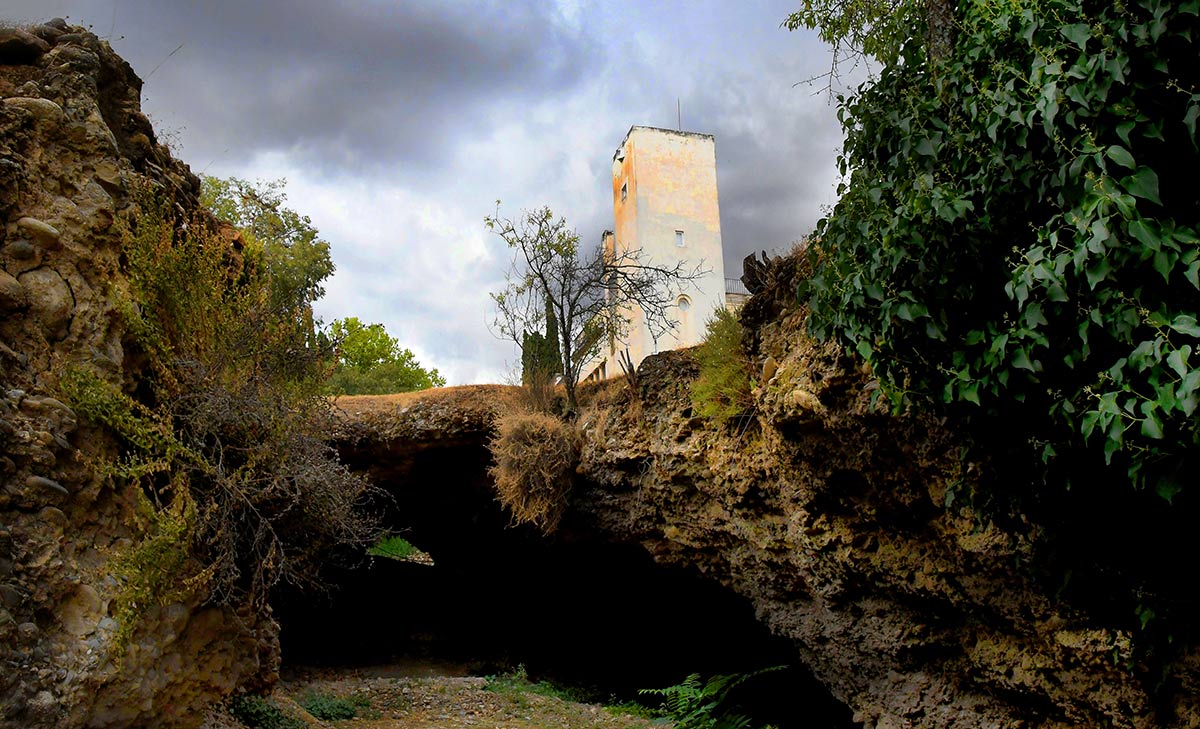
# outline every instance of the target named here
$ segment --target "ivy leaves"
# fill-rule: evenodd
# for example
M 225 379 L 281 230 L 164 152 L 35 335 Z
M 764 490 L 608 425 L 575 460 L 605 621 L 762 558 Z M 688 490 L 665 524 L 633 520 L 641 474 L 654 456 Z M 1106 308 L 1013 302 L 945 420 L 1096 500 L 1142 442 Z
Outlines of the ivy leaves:
M 1200 30 L 1200 4 L 1145 0 L 1122 5 L 1051 0 L 1033 5 L 977 1 L 960 4 L 958 42 L 952 55 L 937 64 L 926 61 L 919 43 L 904 44 L 876 81 L 841 103 L 847 138 L 840 163 L 847 178 L 835 213 L 819 224 L 816 274 L 799 294 L 811 304 L 810 328 L 819 336 L 837 336 L 869 361 L 895 406 L 922 402 L 1038 419 L 1046 459 L 1072 448 L 1093 450 L 1109 464 L 1120 462 L 1132 484 L 1152 487 L 1169 499 L 1178 489 L 1181 464 L 1200 448 L 1200 429 L 1194 416 L 1200 396 L 1200 203 L 1185 172 L 1198 164 L 1196 122 L 1200 115 L 1200 77 L 1194 69 Z

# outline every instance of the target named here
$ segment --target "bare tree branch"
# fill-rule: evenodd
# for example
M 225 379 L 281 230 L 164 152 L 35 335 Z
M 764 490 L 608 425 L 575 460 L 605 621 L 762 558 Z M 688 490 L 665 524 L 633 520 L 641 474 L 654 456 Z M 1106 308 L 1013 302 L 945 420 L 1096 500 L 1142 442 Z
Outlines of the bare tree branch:
M 523 347 L 529 331 L 541 331 L 547 322 L 547 305 L 553 311 L 561 361 L 561 372 L 567 392 L 568 406 L 573 412 L 577 406 L 575 391 L 583 367 L 599 353 L 604 342 L 625 336 L 630 325 L 629 312 L 638 308 L 651 335 L 656 340 L 679 325 L 673 314 L 679 294 L 708 272 L 701 261 L 693 268 L 680 261 L 672 265 L 659 265 L 648 260 L 640 249 L 606 252 L 599 246 L 581 252 L 579 237 L 561 216 L 556 218 L 548 207 L 525 212 L 517 220 L 501 217 L 498 202 L 496 214 L 485 219 L 485 224 L 515 251 L 506 278 L 507 285 L 502 291 L 491 294 L 495 306 L 494 331 Z

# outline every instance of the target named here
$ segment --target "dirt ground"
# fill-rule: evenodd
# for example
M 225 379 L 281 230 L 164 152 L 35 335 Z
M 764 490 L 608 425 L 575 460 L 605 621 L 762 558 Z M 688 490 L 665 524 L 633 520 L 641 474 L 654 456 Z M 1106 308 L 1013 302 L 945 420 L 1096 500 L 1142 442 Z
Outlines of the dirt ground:
M 637 729 L 648 727 L 663 729 L 672 725 L 664 720 L 652 720 L 620 713 L 596 704 L 581 703 L 538 692 L 524 681 L 500 681 L 489 691 L 487 678 L 466 675 L 461 667 L 450 664 L 412 663 L 351 670 L 301 670 L 286 678 L 275 694 L 284 701 L 300 703 L 310 693 L 364 699 L 370 706 L 354 719 L 312 724 L 339 729 L 458 729 L 469 727 L 504 729 Z

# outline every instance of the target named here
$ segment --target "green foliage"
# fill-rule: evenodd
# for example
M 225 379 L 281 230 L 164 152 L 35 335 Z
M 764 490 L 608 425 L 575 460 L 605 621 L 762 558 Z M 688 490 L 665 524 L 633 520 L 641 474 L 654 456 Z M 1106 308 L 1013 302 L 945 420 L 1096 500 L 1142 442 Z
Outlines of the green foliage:
M 614 699 L 604 705 L 605 710 L 611 714 L 619 716 L 631 716 L 651 720 L 661 720 L 664 716 L 664 712 L 659 709 L 651 708 L 635 701 L 631 700 L 618 701 Z
M 236 178 L 223 179 L 203 176 L 201 202 L 218 217 L 242 231 L 248 248 L 261 254 L 269 281 L 274 305 L 297 312 L 303 310 L 324 295 L 323 281 L 335 271 L 328 243 L 320 239 L 309 218 L 284 206 L 286 179 L 252 182 Z
M 526 695 L 532 694 L 574 703 L 602 703 L 606 712 L 616 715 L 635 716 L 647 719 L 660 719 L 664 716 L 663 712 L 632 701 L 620 701 L 610 694 L 600 694 L 596 690 L 583 687 L 566 686 L 543 679 L 535 681 L 530 678 L 524 665 L 519 663 L 516 668 L 500 674 L 487 676 L 485 689 L 508 698 L 519 706 L 527 706 Z
M 355 317 L 349 317 L 345 319 L 335 320 L 330 327 L 330 335 L 339 345 L 339 360 L 341 364 L 365 370 L 394 360 L 398 357 L 399 347 L 396 339 L 388 335 L 383 325 L 378 323 L 365 325 Z
M 723 422 L 745 413 L 753 405 L 750 361 L 745 354 L 742 343 L 742 327 L 736 315 L 723 307 L 716 310 L 707 322 L 706 339 L 694 352 L 699 369 L 699 374 L 692 387 L 692 398 L 697 414 L 704 417 L 711 417 Z
M 370 707 L 369 701 L 364 697 L 343 698 L 324 693 L 314 692 L 305 695 L 299 704 L 310 714 L 317 719 L 325 721 L 336 721 L 353 719 L 357 717 L 361 709 Z
M 919 43 L 904 43 L 897 59 L 839 110 L 848 136 L 840 162 L 845 179 L 834 214 L 819 224 L 815 275 L 800 294 L 809 300 L 813 333 L 839 338 L 869 362 L 895 407 L 931 402 L 991 417 L 1019 418 L 1045 462 L 1082 448 L 1123 471 L 1132 484 L 1156 489 L 1168 501 L 1183 487 L 1200 451 L 1200 323 L 1200 210 L 1189 172 L 1198 163 L 1196 121 L 1200 116 L 1198 4 L 1145 0 L 1124 3 L 971 1 L 959 5 L 957 45 L 935 68 Z
M 559 343 L 559 328 L 553 307 L 547 302 L 545 308 L 545 332 L 529 331 L 524 332 L 521 348 L 522 356 L 522 385 L 533 386 L 550 381 L 562 366 L 561 349 Z
M 368 551 L 370 555 L 400 560 L 405 560 L 417 552 L 417 548 L 405 539 L 397 535 L 391 535 L 377 541 Z
M 586 702 L 586 697 L 574 690 L 556 685 L 545 680 L 534 681 L 530 679 L 524 664 L 519 664 L 515 669 L 498 675 L 491 675 L 486 677 L 486 690 L 505 695 L 518 699 L 524 694 L 534 694 L 572 702 Z
M 327 393 L 337 395 L 382 394 L 405 392 L 444 386 L 445 380 L 436 369 L 423 369 L 410 350 L 401 348 L 397 340 L 388 334 L 382 324 L 364 324 L 354 316 L 332 322 L 329 329 L 329 338 L 336 343 L 337 352 L 336 367 L 326 386 Z
M 835 64 L 844 56 L 867 55 L 885 64 L 895 63 L 902 44 L 911 37 L 921 18 L 918 4 L 909 0 L 801 0 L 799 11 L 789 14 L 782 25 L 790 31 L 806 28 L 818 31 L 819 37 L 833 47 Z
M 122 467 L 112 464 L 112 469 L 119 472 L 165 470 L 167 461 L 185 450 L 176 438 L 170 423 L 163 418 L 162 413 L 156 413 L 92 371 L 72 365 L 64 371 L 59 383 L 62 394 L 80 416 L 95 423 L 106 425 L 124 441 L 126 445 L 142 454 L 160 453 L 166 458 L 157 463 L 143 459 L 130 460 Z
M 230 713 L 243 724 L 251 729 L 306 729 L 307 725 L 300 719 L 288 716 L 274 703 L 268 698 L 251 695 L 244 695 L 233 698 L 229 703 Z
M 734 712 L 724 706 L 731 691 L 752 678 L 767 672 L 782 670 L 784 666 L 777 666 L 743 674 L 731 674 L 714 676 L 702 682 L 699 674 L 690 674 L 679 684 L 659 689 L 642 689 L 639 694 L 664 697 L 662 711 L 674 721 L 677 729 L 748 729 L 752 726 L 750 718 Z
M 59 381 L 63 396 L 82 417 L 117 434 L 121 451 L 117 458 L 95 464 L 117 489 L 129 489 L 139 503 L 135 543 L 115 560 L 114 574 L 123 584 L 115 605 L 125 639 L 142 610 L 200 594 L 213 604 L 265 601 L 268 588 L 282 579 L 302 584 L 316 582 L 317 568 L 334 544 L 371 544 L 376 530 L 361 510 L 370 485 L 344 468 L 325 441 L 332 417 L 327 399 L 319 394 L 322 354 L 308 345 L 308 312 L 275 305 L 268 278 L 251 254 L 236 249 L 199 219 L 184 227 L 148 192 L 139 193 L 137 216 L 122 220 L 129 287 L 114 294 L 127 333 L 126 356 L 145 365 L 127 392 L 84 366 L 68 367 Z
M 142 538 L 127 549 L 118 553 L 111 566 L 111 573 L 123 587 L 114 599 L 110 612 L 118 626 L 111 650 L 119 662 L 135 630 L 142 612 L 151 607 L 161 607 L 183 600 L 208 581 L 210 572 L 199 569 L 191 558 L 191 543 L 196 521 L 195 503 L 184 494 L 163 508 L 156 508 L 141 492 L 137 492 Z
M 109 569 L 122 586 L 113 602 L 112 614 L 119 626 L 111 648 L 119 661 L 143 611 L 151 607 L 161 607 L 183 599 L 210 577 L 191 558 L 191 545 L 196 522 L 196 508 L 184 484 L 172 484 L 170 491 L 176 495 L 169 503 L 158 507 L 140 490 L 135 492 L 137 526 L 142 538 L 117 554 Z M 110 478 L 140 480 L 159 474 L 184 481 L 187 473 L 180 469 L 173 477 L 168 473 L 173 461 L 179 458 L 196 458 L 177 439 L 168 422 L 89 370 L 71 366 L 63 374 L 59 384 L 63 394 L 82 418 L 107 426 L 122 439 L 131 450 L 130 455 L 119 462 L 98 464 Z

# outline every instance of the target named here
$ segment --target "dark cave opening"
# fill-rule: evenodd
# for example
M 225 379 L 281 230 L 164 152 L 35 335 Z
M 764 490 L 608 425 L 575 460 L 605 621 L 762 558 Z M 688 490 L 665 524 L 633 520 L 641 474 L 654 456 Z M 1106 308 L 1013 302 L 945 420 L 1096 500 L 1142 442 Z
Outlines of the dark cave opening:
M 488 453 L 481 447 L 428 450 L 402 466 L 403 478 L 382 464 L 371 464 L 374 482 L 391 487 L 395 500 L 388 523 L 405 526 L 404 536 L 434 558 L 433 566 L 373 557 L 356 566 L 334 568 L 326 578 L 333 589 L 326 596 L 281 592 L 275 600 L 285 666 L 361 667 L 383 665 L 405 658 L 437 659 L 469 665 L 475 673 L 497 673 L 523 664 L 531 677 L 588 689 L 598 697 L 634 698 L 638 689 L 671 686 L 692 672 L 706 676 L 788 665 L 786 670 L 766 673 L 745 684 L 733 697 L 757 725 L 851 727 L 850 712 L 800 665 L 794 647 L 759 623 L 749 602 L 719 585 L 687 571 L 662 567 L 637 545 L 613 544 L 567 530 L 549 540 L 533 529 L 512 527 L 494 499 L 485 474 Z

